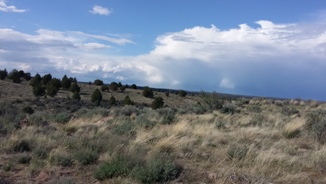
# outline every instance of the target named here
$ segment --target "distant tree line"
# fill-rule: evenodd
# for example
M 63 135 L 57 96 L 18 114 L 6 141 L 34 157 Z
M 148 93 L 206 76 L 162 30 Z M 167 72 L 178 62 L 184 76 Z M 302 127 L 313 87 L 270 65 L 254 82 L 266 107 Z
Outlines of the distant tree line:
M 51 97 L 55 97 L 60 89 L 67 90 L 71 91 L 73 93 L 71 98 L 75 99 L 80 100 L 80 94 L 79 96 L 80 88 L 76 78 L 68 78 L 65 74 L 61 80 L 53 77 L 50 73 L 45 75 L 42 77 L 37 73 L 31 80 L 29 84 L 33 87 L 33 94 L 36 96 L 40 96 L 47 95 Z
M 30 73 L 26 73 L 22 70 L 17 71 L 19 70 L 14 69 L 10 72 L 8 73 L 6 69 L 2 70 L 0 70 L 0 78 L 1 80 L 5 80 L 6 78 L 13 81 L 15 83 L 20 83 L 22 80 L 23 79 L 27 81 L 29 81 L 31 79 L 31 75 Z
M 9 73 L 6 69 L 2 70 L 0 68 L 0 79 L 3 80 L 7 79 L 11 80 L 15 83 L 20 83 L 24 80 L 29 81 L 29 85 L 32 86 L 32 91 L 35 97 L 45 96 L 54 97 L 58 94 L 59 90 L 69 90 L 72 94 L 72 99 L 81 100 L 80 91 L 80 87 L 76 78 L 69 77 L 69 79 L 66 74 L 60 79 L 54 77 L 49 73 L 42 76 L 37 73 L 33 78 L 30 73 L 26 73 L 22 70 L 18 70 L 14 69 Z M 120 82 L 112 82 L 107 85 L 100 79 L 96 79 L 93 83 L 95 85 L 101 87 L 94 90 L 91 96 L 91 101 L 96 105 L 100 105 L 103 98 L 101 91 L 103 92 L 116 91 L 124 92 L 127 88 L 137 90 L 138 88 L 136 84 L 129 85 L 127 84 L 124 85 Z M 142 95 L 147 98 L 154 98 L 151 107 L 155 109 L 163 107 L 164 101 L 162 97 L 154 97 L 153 91 L 150 87 L 146 86 L 142 88 Z M 133 105 L 136 103 L 129 98 L 128 94 L 122 102 L 125 105 Z M 118 104 L 118 103 L 114 96 L 111 96 L 109 100 L 109 105 L 113 106 Z M 186 96 L 187 92 L 180 90 L 178 94 L 182 97 Z M 166 97 L 168 97 L 170 93 L 166 92 Z M 88 83 L 92 86 L 92 83 L 90 82 Z

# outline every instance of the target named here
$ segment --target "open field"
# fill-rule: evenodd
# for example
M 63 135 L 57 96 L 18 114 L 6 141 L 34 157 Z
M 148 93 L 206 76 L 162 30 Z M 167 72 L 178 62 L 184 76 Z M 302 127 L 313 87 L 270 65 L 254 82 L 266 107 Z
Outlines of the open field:
M 163 92 L 154 91 L 154 97 L 161 96 L 164 100 L 164 107 L 155 110 L 150 107 L 153 99 L 144 97 L 141 90 L 127 88 L 124 92 L 116 91 L 102 92 L 103 100 L 98 107 L 91 102 L 91 93 L 100 86 L 80 84 L 81 102 L 70 98 L 73 93 L 61 89 L 55 97 L 34 97 L 31 86 L 25 81 L 17 85 L 8 80 L 0 81 L 0 183 L 132 183 L 225 183 L 229 184 L 270 183 L 326 183 L 326 104 L 314 101 L 292 100 L 280 100 L 261 98 L 246 99 L 242 98 L 222 98 L 213 94 L 195 94 L 182 97 L 171 92 L 168 96 Z M 135 105 L 123 105 L 123 99 L 128 95 Z M 113 96 L 117 99 L 117 105 L 109 105 L 108 99 Z M 32 108 L 34 113 L 26 113 L 26 107 Z

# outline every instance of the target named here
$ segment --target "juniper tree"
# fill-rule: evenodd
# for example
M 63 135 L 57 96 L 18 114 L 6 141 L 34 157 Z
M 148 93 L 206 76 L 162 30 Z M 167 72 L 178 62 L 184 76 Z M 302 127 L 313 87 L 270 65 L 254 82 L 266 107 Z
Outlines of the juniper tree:
M 116 105 L 116 100 L 114 96 L 111 96 L 109 100 L 109 104 L 112 106 Z
M 45 86 L 52 80 L 52 76 L 49 72 L 49 74 L 44 75 L 42 79 L 43 86 L 44 84 Z
M 99 89 L 95 89 L 95 90 L 92 95 L 91 97 L 91 101 L 97 105 L 99 105 L 102 100 L 102 95 Z
M 75 92 L 80 92 L 80 88 L 77 83 L 73 82 L 70 87 L 70 89 L 69 87 L 70 91 L 74 93 Z
M 129 96 L 127 95 L 124 100 L 124 105 L 134 105 L 134 104 L 133 100 L 132 102 Z
M 75 91 L 76 92 L 73 92 L 72 98 L 78 100 L 78 102 L 81 98 L 79 92 Z
M 162 108 L 164 104 L 164 101 L 162 97 L 156 97 L 152 103 L 151 106 L 154 110 L 155 109 Z
M 61 81 L 61 87 L 65 89 L 69 89 L 71 85 L 71 80 L 69 80 L 69 78 L 65 75 L 64 75 Z
M 31 79 L 31 80 L 29 84 L 34 87 L 34 86 L 41 85 L 42 78 L 41 77 L 38 73 Z
M 102 80 L 98 79 L 96 79 L 95 81 L 94 79 L 94 84 L 98 86 L 100 86 L 104 84 Z
M 153 98 L 154 94 L 153 96 L 153 92 L 147 85 L 145 88 L 144 86 L 143 92 L 144 93 L 142 93 L 144 97 L 151 98 Z
M 118 83 L 114 82 L 111 82 L 110 86 L 110 90 L 115 91 L 119 90 L 118 89 Z
M 0 79 L 3 80 L 8 76 L 8 73 L 6 69 L 2 70 L 0 70 Z

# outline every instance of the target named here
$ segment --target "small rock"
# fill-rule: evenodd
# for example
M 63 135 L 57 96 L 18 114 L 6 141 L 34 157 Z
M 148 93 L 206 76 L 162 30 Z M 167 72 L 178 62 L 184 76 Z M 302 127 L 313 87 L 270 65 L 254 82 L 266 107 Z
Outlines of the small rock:
M 49 179 L 49 175 L 45 172 L 43 171 L 42 170 L 36 178 L 35 178 L 37 183 L 43 183 Z
M 208 176 L 209 180 L 214 181 L 217 179 L 217 174 L 215 173 L 209 173 Z

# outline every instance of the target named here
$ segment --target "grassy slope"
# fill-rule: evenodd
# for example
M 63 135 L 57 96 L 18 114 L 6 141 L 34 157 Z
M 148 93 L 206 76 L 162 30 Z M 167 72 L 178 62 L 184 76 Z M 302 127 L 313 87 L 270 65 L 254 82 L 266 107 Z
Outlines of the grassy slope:
M 149 162 L 158 158 L 171 159 L 175 165 L 182 166 L 183 170 L 178 178 L 168 182 L 173 183 L 316 183 L 325 183 L 326 146 L 322 144 L 326 136 L 321 131 L 326 125 L 325 121 L 326 105 L 310 101 L 291 100 L 285 101 L 265 99 L 253 99 L 249 100 L 239 99 L 224 101 L 224 109 L 209 110 L 202 99 L 198 96 L 189 96 L 182 98 L 173 93 L 167 98 L 164 93 L 156 92 L 155 96 L 162 96 L 167 107 L 159 110 L 153 110 L 147 107 L 153 100 L 141 96 L 141 90 L 128 89 L 124 92 L 103 92 L 104 100 L 108 100 L 112 96 L 122 101 L 127 94 L 139 107 L 131 106 L 108 107 L 104 101 L 102 107 L 94 107 L 89 101 L 91 92 L 97 87 L 84 84 L 80 84 L 82 101 L 78 103 L 69 99 L 72 93 L 61 90 L 56 98 L 37 99 L 31 94 L 32 88 L 25 83 L 19 84 L 14 84 L 8 81 L 0 81 L 1 109 L 2 114 L 0 121 L 6 132 L 2 132 L 0 143 L 0 181 L 7 181 L 13 183 L 45 183 L 92 183 L 97 182 L 93 175 L 94 171 L 98 171 L 100 165 L 122 156 L 135 163 Z M 104 183 L 125 183 L 140 182 L 131 172 L 102 181 Z M 22 109 L 26 106 L 31 106 L 36 112 L 31 115 L 23 114 Z M 82 153 L 88 153 L 96 158 L 86 165 Z M 21 119 L 28 119 L 27 123 L 17 124 Z M 201 115 L 197 112 L 206 112 Z

